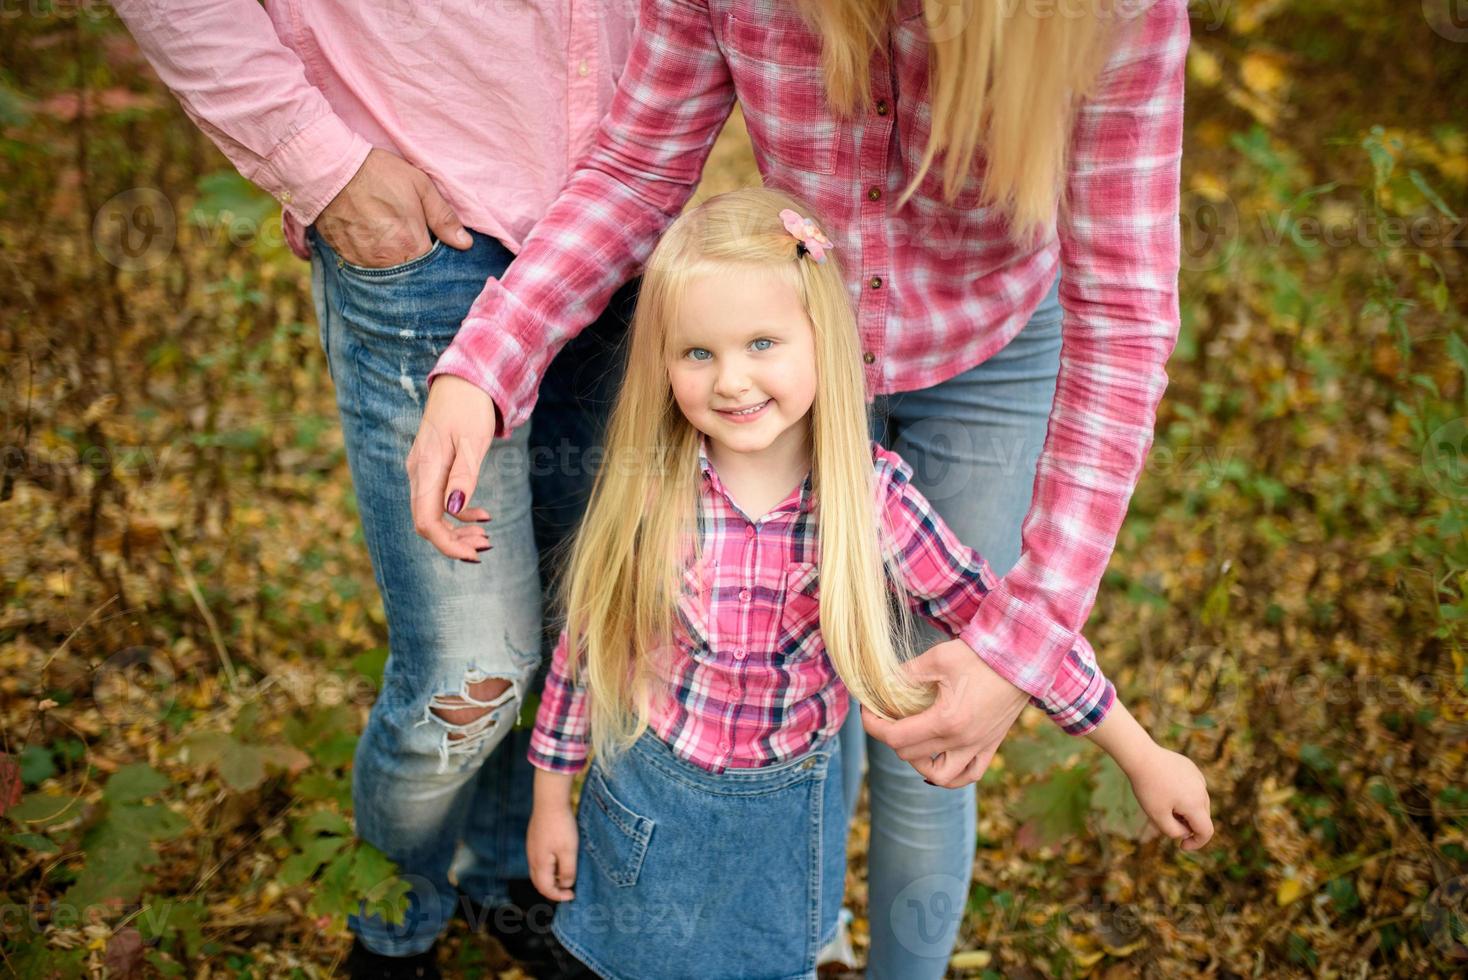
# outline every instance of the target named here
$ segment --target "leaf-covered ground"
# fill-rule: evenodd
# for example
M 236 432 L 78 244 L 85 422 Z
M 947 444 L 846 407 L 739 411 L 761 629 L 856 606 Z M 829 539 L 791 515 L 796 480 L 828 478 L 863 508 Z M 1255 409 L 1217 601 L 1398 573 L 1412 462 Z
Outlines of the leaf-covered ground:
M 1142 832 L 1125 783 L 1089 744 L 1060 736 L 1030 711 L 981 785 L 973 887 L 965 907 L 927 910 L 963 918 L 954 976 L 1459 976 L 1468 966 L 1468 629 L 1468 419 L 1464 320 L 1468 142 L 1461 120 L 1468 34 L 1449 2 L 1222 0 L 1195 4 L 1184 178 L 1183 326 L 1151 456 L 1087 631 L 1127 703 L 1161 741 L 1196 758 L 1210 780 L 1218 837 L 1196 856 Z M 402 893 L 388 862 L 350 837 L 350 756 L 385 659 L 385 626 L 366 558 L 303 265 L 282 248 L 275 203 L 246 185 L 184 117 L 105 6 L 35 4 L 7 13 L 0 49 L 0 372 L 4 377 L 0 535 L 0 969 L 26 976 L 322 976 L 345 954 L 344 913 L 361 899 L 391 908 Z M 737 117 L 709 168 L 703 193 L 755 179 Z M 454 927 L 444 961 L 458 975 L 511 971 L 502 952 Z M 853 830 L 849 888 L 859 952 L 867 934 L 864 819 Z

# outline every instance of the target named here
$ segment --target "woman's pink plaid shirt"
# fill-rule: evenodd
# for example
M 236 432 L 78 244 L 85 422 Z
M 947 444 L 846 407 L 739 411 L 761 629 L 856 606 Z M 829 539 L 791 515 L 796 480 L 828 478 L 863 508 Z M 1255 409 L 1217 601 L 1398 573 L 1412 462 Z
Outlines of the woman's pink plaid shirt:
M 1178 335 L 1179 193 L 1184 71 L 1190 33 L 1186 0 L 1117 0 L 1118 40 L 1094 90 L 1078 107 L 1070 148 L 1066 196 L 1054 236 L 1033 250 L 1014 245 L 997 210 L 978 207 L 982 159 L 950 208 L 941 202 L 934 172 L 904 209 L 892 210 L 929 134 L 928 44 L 920 0 L 900 0 L 898 19 L 872 61 L 873 111 L 855 119 L 838 119 L 824 102 L 818 37 L 802 23 L 791 0 L 642 0 L 634 46 L 597 140 L 502 280 L 490 280 L 431 376 L 448 373 L 467 379 L 490 393 L 503 419 L 498 438 L 528 420 L 545 367 L 566 342 L 603 310 L 612 292 L 640 270 L 660 234 L 689 200 L 711 147 L 738 96 L 766 184 L 787 187 L 812 202 L 850 278 L 871 394 L 931 387 L 983 361 L 1017 335 L 1061 269 L 1062 361 L 1018 563 L 990 592 L 964 637 L 990 666 L 1032 697 L 1045 698 L 1085 624 L 1152 439 L 1155 413 L 1167 383 L 1165 365 Z
M 662 672 L 667 691 L 653 702 L 650 727 L 678 756 L 711 771 L 764 766 L 797 757 L 839 729 L 848 711 L 848 693 L 832 669 L 819 628 L 819 572 L 816 535 L 818 514 L 809 478 L 766 515 L 752 522 L 739 510 L 701 450 L 700 558 L 686 567 L 674 646 Z M 944 631 L 961 637 L 998 584 L 983 557 L 961 544 L 910 481 L 912 471 L 898 455 L 872 443 L 881 519 L 891 538 L 896 571 L 910 607 Z M 552 659 L 530 743 L 529 760 L 540 769 L 578 772 L 588 755 L 589 719 L 586 689 L 571 680 L 568 638 L 563 630 Z M 1082 638 L 1065 656 L 1057 680 L 1045 698 L 1030 698 L 1069 734 L 1085 734 L 1099 724 L 1114 702 L 1115 690 L 1099 669 L 1090 645 Z

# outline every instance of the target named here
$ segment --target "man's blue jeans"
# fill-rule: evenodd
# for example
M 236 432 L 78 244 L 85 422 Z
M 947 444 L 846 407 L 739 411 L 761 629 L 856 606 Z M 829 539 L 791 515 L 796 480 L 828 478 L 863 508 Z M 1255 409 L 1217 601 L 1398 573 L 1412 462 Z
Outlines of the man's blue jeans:
M 542 577 L 585 508 L 600 451 L 601 433 L 618 384 L 635 282 L 620 291 L 604 315 L 562 350 L 545 378 L 531 423 L 490 447 L 472 503 L 489 511 L 491 549 L 475 564 L 451 561 L 415 534 L 404 462 L 418 429 L 427 392 L 425 380 L 488 278 L 502 275 L 514 256 L 495 239 L 475 232 L 473 248 L 462 252 L 435 240 L 426 254 L 391 269 L 362 269 L 343 262 L 311 228 L 313 296 L 337 401 L 367 547 L 386 612 L 390 648 L 382 686 L 355 754 L 353 789 L 357 834 L 389 855 L 413 889 L 408 917 L 401 926 L 355 915 L 350 925 L 369 949 L 387 955 L 409 955 L 429 948 L 452 915 L 460 892 L 487 907 L 505 902 L 509 880 L 528 877 L 525 837 L 532 797 L 532 771 L 526 759 L 528 731 L 513 728 L 526 693 L 538 694 L 557 628 L 542 628 Z
M 1035 471 L 1055 393 L 1061 340 L 1057 282 L 1015 339 L 983 363 L 931 388 L 876 398 L 872 414 L 872 436 L 900 454 L 914 468 L 914 483 L 963 543 L 978 550 L 1001 577 L 1019 560 L 1021 524 L 1030 507 Z M 889 747 L 865 735 L 855 708 L 841 731 L 848 814 L 855 810 L 865 749 L 870 805 L 870 838 L 868 859 L 869 977 L 918 980 L 943 977 L 964 913 L 974 857 L 976 826 L 976 791 L 972 786 L 954 791 L 931 786 Z M 951 638 L 923 621 L 919 650 Z

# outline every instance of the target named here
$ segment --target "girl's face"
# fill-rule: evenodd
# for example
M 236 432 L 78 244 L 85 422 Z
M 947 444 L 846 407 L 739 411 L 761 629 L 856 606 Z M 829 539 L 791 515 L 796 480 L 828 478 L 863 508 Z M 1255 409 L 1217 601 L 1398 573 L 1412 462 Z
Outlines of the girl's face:
M 793 286 L 768 270 L 739 267 L 699 277 L 688 283 L 678 321 L 673 324 L 667 360 L 671 388 L 679 407 L 690 423 L 729 452 L 758 455 L 783 468 L 791 464 L 797 454 L 808 452 L 805 420 L 815 398 L 816 378 L 813 328 Z

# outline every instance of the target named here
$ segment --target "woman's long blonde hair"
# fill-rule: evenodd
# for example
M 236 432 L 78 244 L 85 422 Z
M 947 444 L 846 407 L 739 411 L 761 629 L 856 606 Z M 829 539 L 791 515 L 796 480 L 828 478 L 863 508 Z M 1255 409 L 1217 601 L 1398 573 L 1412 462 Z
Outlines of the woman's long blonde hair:
M 985 159 L 980 205 L 997 205 L 1007 212 L 1015 240 L 1033 243 L 1051 231 L 1057 207 L 1064 199 L 1066 167 L 1076 98 L 1089 94 L 1109 50 L 1113 26 L 1137 0 L 1080 0 L 1076 3 L 1041 3 L 1034 0 L 922 0 L 931 51 L 929 66 L 930 135 L 919 169 L 904 190 L 898 206 L 910 198 L 941 153 L 944 199 L 952 204 L 971 170 L 980 145 Z M 897 8 L 897 0 L 800 0 L 805 17 L 822 37 L 822 56 L 828 99 L 834 111 L 843 115 L 872 109 L 869 69 L 873 52 L 884 40 Z
M 856 324 L 838 258 L 829 252 L 823 265 L 796 255 L 796 242 L 778 217 L 784 207 L 812 217 L 809 205 L 775 189 L 747 189 L 716 196 L 675 220 L 652 253 L 643 278 L 632 326 L 624 381 L 609 420 L 604 458 L 558 590 L 564 605 L 572 671 L 585 679 L 589 695 L 593 748 L 606 759 L 616 755 L 646 730 L 653 698 L 659 689 L 658 657 L 668 655 L 685 566 L 698 559 L 699 433 L 680 411 L 671 390 L 666 359 L 682 297 L 693 278 L 754 267 L 768 270 L 795 287 L 813 326 L 817 387 L 810 415 L 813 493 L 819 538 L 820 628 L 833 667 L 857 701 L 889 718 L 908 716 L 932 703 L 931 688 L 913 683 L 899 667 L 910 655 L 910 613 L 903 603 L 889 599 L 886 581 L 893 559 L 877 518 L 875 477 Z

